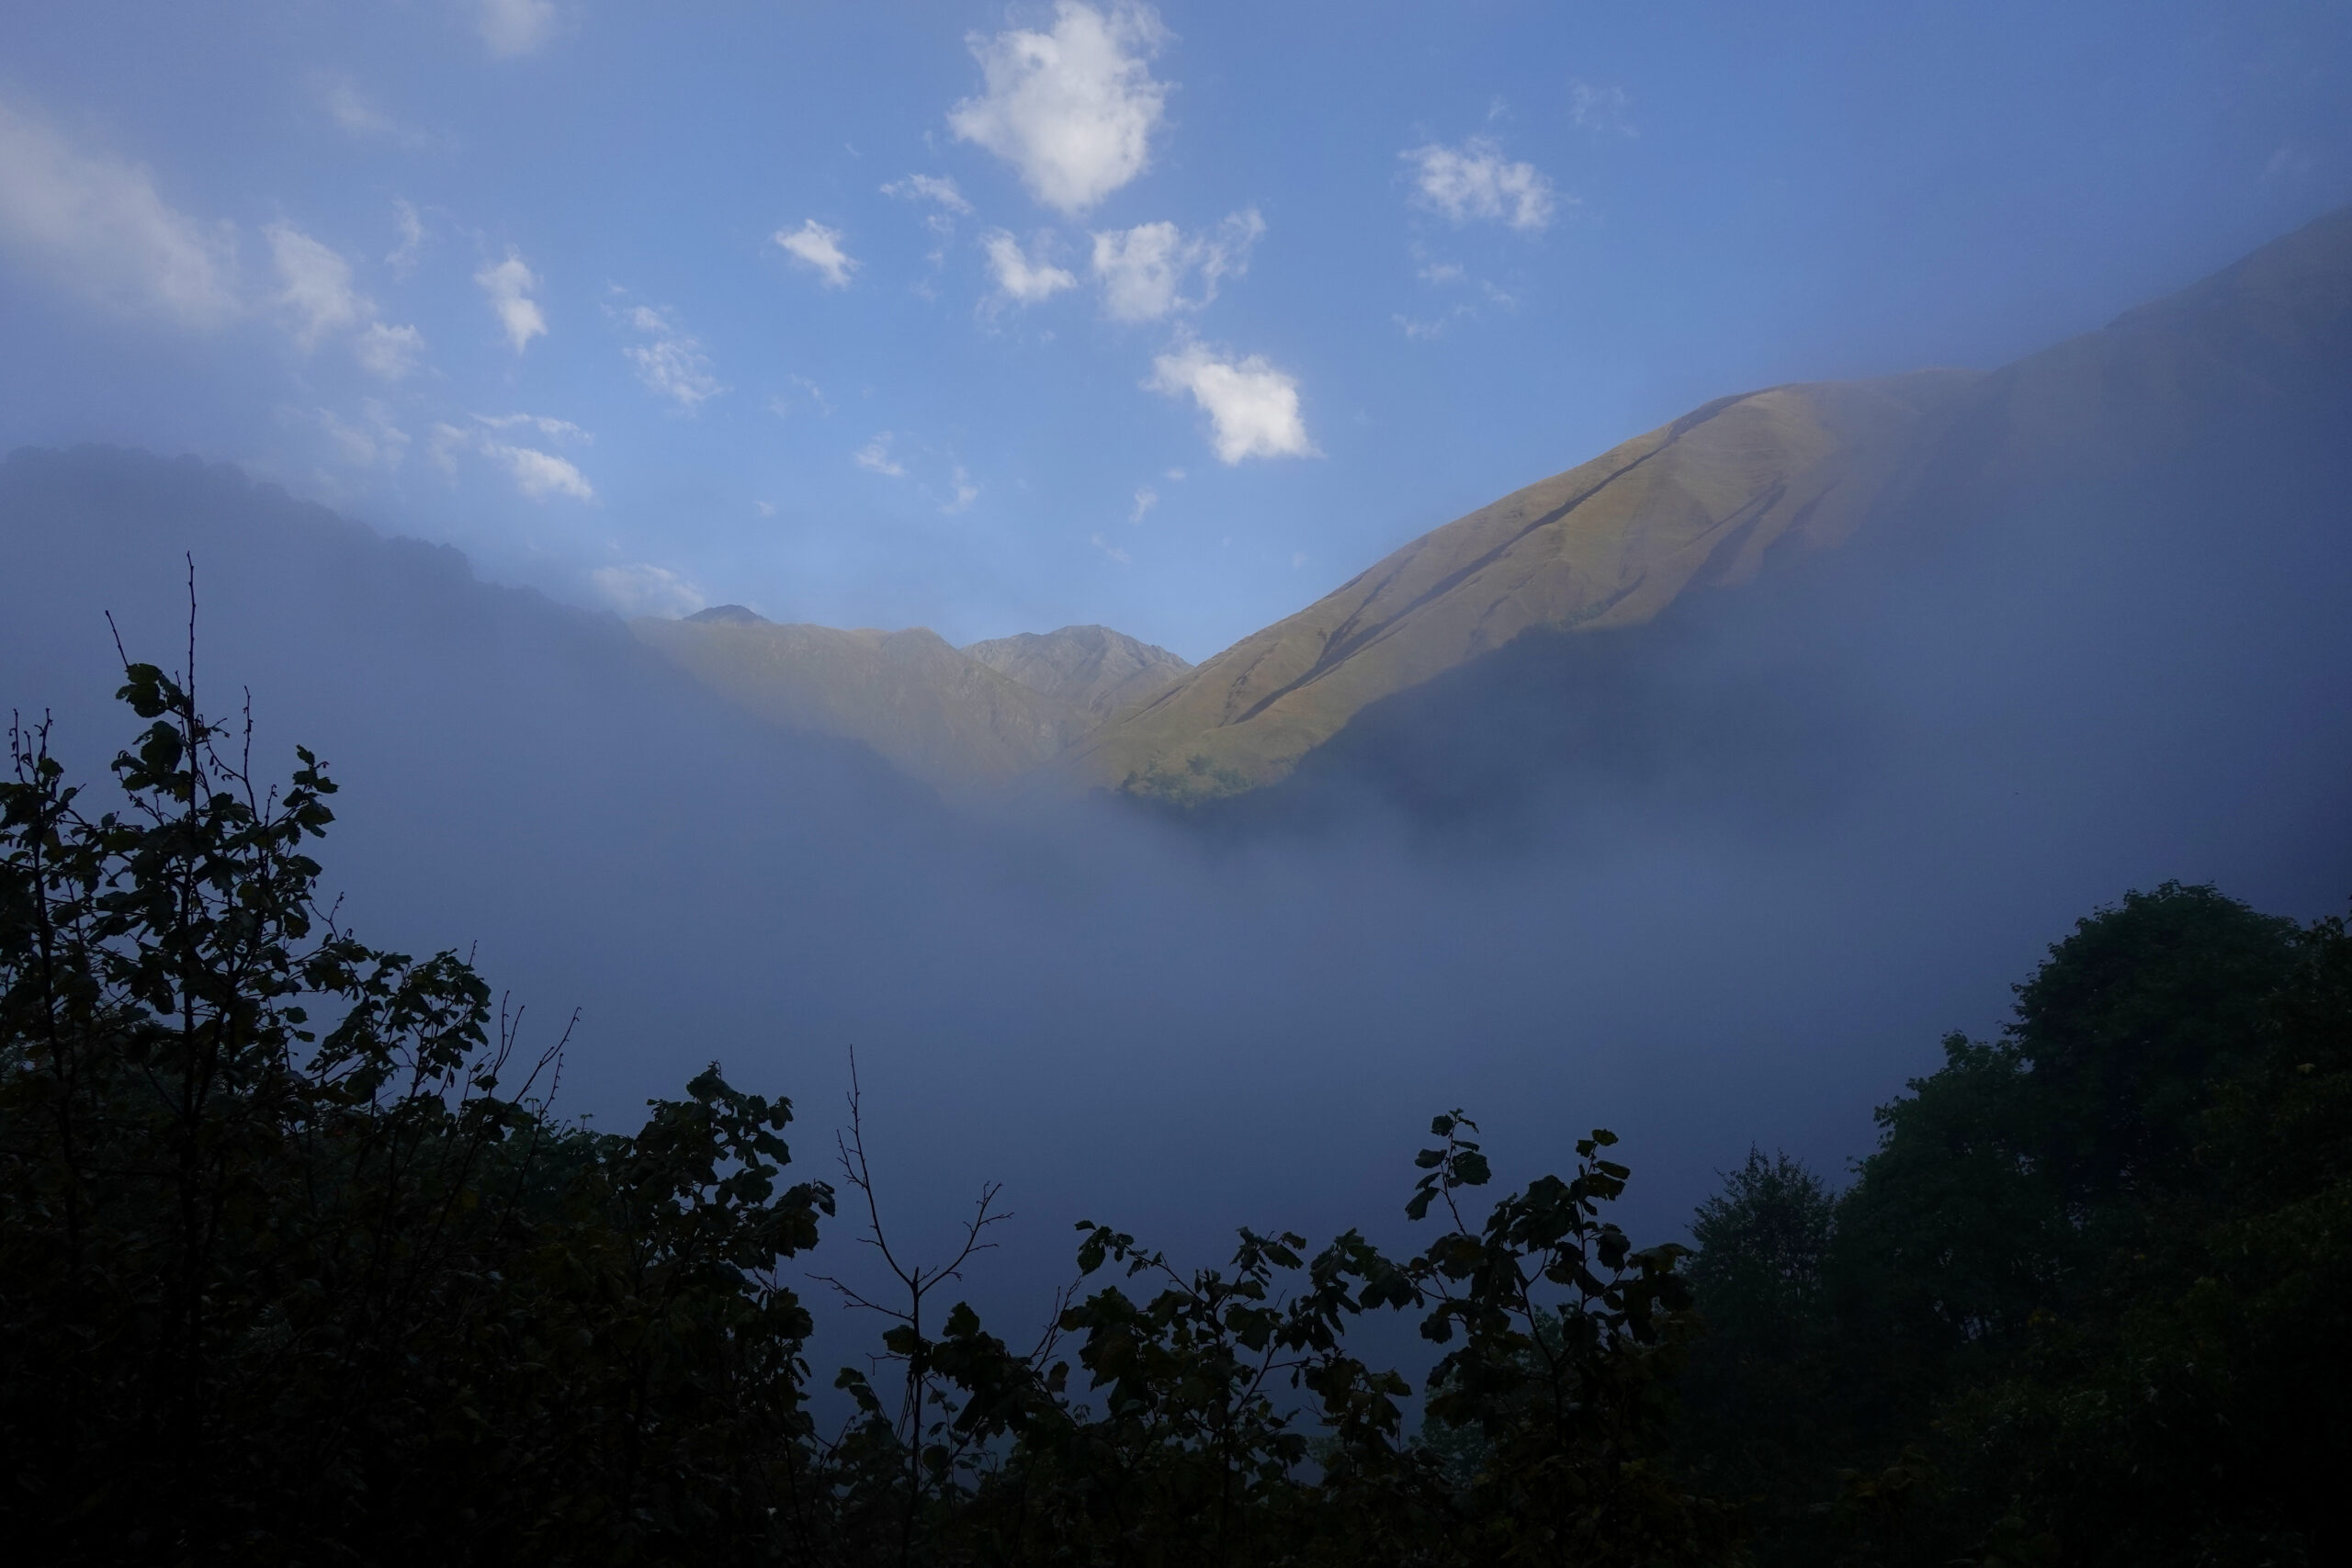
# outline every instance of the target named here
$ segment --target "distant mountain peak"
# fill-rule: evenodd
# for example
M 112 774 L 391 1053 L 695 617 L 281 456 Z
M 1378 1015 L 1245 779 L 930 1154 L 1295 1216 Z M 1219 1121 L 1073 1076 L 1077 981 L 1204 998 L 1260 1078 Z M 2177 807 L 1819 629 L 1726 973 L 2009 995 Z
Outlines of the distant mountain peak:
M 708 624 L 757 625 L 770 624 L 766 618 L 741 604 L 728 604 L 708 607 L 684 617 L 686 621 Z
M 1186 674 L 1193 668 L 1178 655 L 1100 625 L 1068 626 L 1046 634 L 1026 633 L 969 644 L 962 652 L 1030 689 L 1068 704 L 1099 722 L 1148 699 Z

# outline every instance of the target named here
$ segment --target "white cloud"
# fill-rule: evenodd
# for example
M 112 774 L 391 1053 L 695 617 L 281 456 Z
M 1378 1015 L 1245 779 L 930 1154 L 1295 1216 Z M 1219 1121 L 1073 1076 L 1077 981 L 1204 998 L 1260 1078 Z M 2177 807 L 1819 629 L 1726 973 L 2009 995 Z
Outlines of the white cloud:
M 443 423 L 430 428 L 427 458 L 445 473 L 456 477 L 458 454 L 470 450 L 502 466 L 523 495 L 537 502 L 555 495 L 589 502 L 596 498 L 592 485 L 573 462 L 546 451 L 491 438 L 488 434 Z M 471 416 L 483 430 L 503 433 L 526 429 L 559 441 L 592 441 L 588 434 L 571 423 L 541 415 L 515 413 L 494 416 Z
M 752 505 L 755 514 L 763 518 L 775 516 L 776 509 L 773 503 L 763 500 L 753 502 Z
M 888 477 L 899 478 L 905 477 L 907 469 L 891 457 L 890 447 L 893 437 L 890 432 L 883 432 L 875 436 L 866 446 L 854 454 L 854 461 L 861 468 Z
M 401 466 L 411 438 L 393 423 L 390 412 L 379 400 L 368 400 L 363 406 L 366 423 L 347 422 L 328 410 L 320 410 L 312 416 L 327 435 L 340 459 L 352 468 L 393 471 Z
M 503 58 L 523 55 L 536 51 L 553 36 L 559 18 L 554 0 L 478 0 L 476 28 L 492 55 Z
M 594 435 L 573 423 L 548 416 L 518 412 L 494 416 L 475 415 L 470 417 L 486 428 L 502 431 L 528 429 L 545 437 L 560 442 L 577 441 L 583 444 L 594 444 Z
M 1069 271 L 1052 265 L 1042 259 L 1043 236 L 1039 243 L 1040 257 L 1033 263 L 1012 234 L 999 229 L 983 235 L 982 242 L 998 291 L 1005 298 L 1023 305 L 1041 301 L 1062 290 L 1073 288 L 1077 280 Z
M 351 266 L 339 254 L 284 220 L 265 226 L 279 286 L 274 303 L 291 320 L 295 342 L 307 354 L 325 336 L 353 331 L 352 353 L 365 369 L 388 380 L 398 380 L 415 367 L 425 348 L 421 333 L 413 325 L 391 326 L 378 320 L 375 302 L 356 292 Z
M 1131 525 L 1139 525 L 1147 513 L 1158 503 L 1159 497 L 1155 491 L 1148 488 L 1140 488 L 1135 492 L 1134 502 L 1128 520 Z
M 1466 277 L 1466 270 L 1462 265 L 1453 263 L 1438 263 L 1420 267 L 1417 275 L 1422 281 L 1441 286 L 1462 281 Z
M 1302 568 L 1306 564 L 1308 558 L 1305 552 L 1295 552 L 1292 557 L 1291 563 L 1293 570 L 1297 570 Z
M 576 466 L 566 459 L 537 449 L 485 441 L 481 448 L 484 455 L 504 464 L 521 493 L 531 500 L 543 500 L 553 494 L 585 502 L 594 500 L 594 489 Z
M 817 383 L 803 376 L 794 374 L 787 377 L 793 387 L 798 389 L 821 414 L 829 416 L 834 412 L 832 405 Z M 767 405 L 770 412 L 779 418 L 790 418 L 795 409 L 795 401 L 791 395 L 779 393 L 771 397 Z
M 648 563 L 600 568 L 591 573 L 591 581 L 600 594 L 622 615 L 683 616 L 703 608 L 708 602 L 702 590 L 676 572 Z
M 353 288 L 350 265 L 337 253 L 282 220 L 265 227 L 280 288 L 275 302 L 293 319 L 296 342 L 307 353 L 327 333 L 356 325 L 374 310 L 359 299 Z
M 237 312 L 233 284 L 233 231 L 225 224 L 209 227 L 164 203 L 144 167 L 77 151 L 53 130 L 0 103 L 0 240 L 78 291 L 109 307 L 136 313 L 160 315 L 194 329 L 217 326 Z
M 313 87 L 322 109 L 341 130 L 356 137 L 381 141 L 413 150 L 430 147 L 436 140 L 428 133 L 397 119 L 366 96 L 347 76 L 322 75 L 313 78 Z
M 773 237 L 775 243 L 801 263 L 820 272 L 827 287 L 844 288 L 859 264 L 841 249 L 842 232 L 810 219 L 797 231 L 777 231 Z
M 404 279 L 413 274 L 425 238 L 425 231 L 419 214 L 413 204 L 405 199 L 396 197 L 394 204 L 396 226 L 401 236 L 400 243 L 383 258 L 396 277 Z
M 1153 376 L 1142 385 L 1148 389 L 1171 395 L 1189 393 L 1212 422 L 1212 446 L 1220 461 L 1231 466 L 1249 457 L 1317 456 L 1304 426 L 1295 378 L 1272 367 L 1262 355 L 1232 360 L 1198 343 L 1186 343 L 1155 359 Z
M 374 321 L 359 334 L 353 345 L 354 355 L 364 368 L 387 380 L 398 380 L 413 369 L 425 349 L 420 331 L 413 325 L 391 326 Z
M 952 476 L 953 499 L 940 507 L 943 514 L 951 514 L 963 511 L 976 501 L 980 492 L 978 487 L 972 483 L 967 471 L 961 465 L 954 466 Z
M 1548 179 L 1530 164 L 1506 162 L 1498 144 L 1486 138 L 1474 138 L 1455 149 L 1433 143 L 1399 154 L 1413 167 L 1417 198 L 1457 224 L 1475 220 L 1498 220 L 1526 232 L 1547 227 L 1559 199 Z
M 1265 230 L 1265 222 L 1255 209 L 1228 215 L 1214 233 L 1185 237 L 1173 223 L 1164 221 L 1093 233 L 1091 268 L 1102 289 L 1105 311 L 1116 320 L 1154 321 L 1178 310 L 1197 310 L 1214 299 L 1221 278 L 1246 273 L 1250 253 Z M 1198 295 L 1188 298 L 1182 291 L 1188 277 L 1195 276 L 1201 280 Z
M 1058 0 L 1050 32 L 1011 29 L 991 37 L 967 35 L 967 46 L 984 71 L 983 94 L 954 105 L 947 120 L 957 138 L 976 143 L 1012 164 L 1036 200 L 1075 216 L 1139 175 L 1148 164 L 1150 138 L 1163 113 L 1167 87 L 1150 77 L 1147 62 L 1169 35 L 1150 6 L 1123 2 L 1105 11 L 1077 0 Z
M 624 352 L 637 370 L 640 379 L 650 390 L 671 399 L 688 412 L 728 389 L 718 381 L 697 339 L 680 332 L 666 311 L 639 305 L 628 313 L 628 323 L 650 341 L 625 345 Z
M 543 313 L 531 295 L 542 283 L 511 247 L 504 260 L 486 265 L 475 274 L 475 280 L 488 297 L 514 353 L 521 354 L 533 337 L 545 334 L 548 330 Z
M 1132 564 L 1132 557 L 1126 550 L 1109 545 L 1099 532 L 1091 536 L 1090 543 L 1112 561 L 1123 565 Z
M 1570 79 L 1570 116 L 1578 127 L 1600 133 L 1634 138 L 1639 133 L 1629 118 L 1631 96 L 1622 85 L 1598 85 L 1577 79 Z
M 969 217 L 975 210 L 952 178 L 915 174 L 902 180 L 883 185 L 879 188 L 881 193 L 904 199 L 930 201 L 955 214 Z

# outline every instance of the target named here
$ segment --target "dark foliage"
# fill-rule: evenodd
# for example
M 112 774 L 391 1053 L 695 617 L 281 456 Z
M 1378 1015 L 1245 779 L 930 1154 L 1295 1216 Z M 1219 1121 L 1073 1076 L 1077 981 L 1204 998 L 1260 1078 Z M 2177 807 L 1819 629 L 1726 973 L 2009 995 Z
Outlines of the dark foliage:
M 1420 1255 L 1392 1261 L 1352 1231 L 1311 1255 L 1302 1236 L 1244 1232 L 1227 1268 L 1186 1270 L 1106 1224 L 1081 1226 L 1078 1281 L 1025 1354 L 931 1296 L 956 1269 L 905 1265 L 886 1238 L 853 1111 L 842 1162 L 903 1298 L 854 1301 L 885 1312 L 883 1377 L 841 1372 L 856 1413 L 840 1433 L 820 1433 L 808 1410 L 809 1315 L 775 1270 L 816 1244 L 834 1188 L 784 1179 L 790 1106 L 732 1089 L 713 1066 L 628 1136 L 589 1132 L 549 1111 L 560 1044 L 533 1056 L 470 964 L 453 952 L 421 960 L 365 946 L 313 895 L 334 785 L 306 751 L 283 792 L 258 787 L 233 735 L 200 716 L 192 677 L 129 664 L 122 694 L 147 726 L 114 764 L 113 809 L 91 808 L 36 728 L 12 730 L 13 777 L 0 785 L 0 1533 L 62 1562 L 1696 1563 L 1736 1555 L 1732 1516 L 1690 1493 L 1666 1461 L 1669 1385 L 1695 1326 L 1678 1246 L 1639 1249 L 1603 1214 L 1628 1178 L 1603 1131 L 1576 1144 L 1577 1166 L 1470 1214 L 1462 1201 L 1490 1171 L 1461 1113 L 1438 1117 L 1408 1213 L 1440 1227 Z M 1426 1400 L 1432 1422 L 1470 1440 L 1448 1455 L 1404 1435 L 1408 1382 L 1348 1353 L 1348 1325 L 1372 1312 L 1410 1312 L 1442 1354 Z M 992 1192 L 976 1211 L 965 1254 L 984 1246 Z
M 1698 1302 L 1710 1327 L 1688 1380 L 1687 1449 L 1695 1472 L 1730 1495 L 1750 1496 L 1767 1562 L 2279 1563 L 2337 1560 L 2352 1546 L 2333 1491 L 2352 1457 L 2346 1351 L 2352 1263 L 2352 942 L 2339 919 L 2300 929 L 2201 887 L 2166 885 L 2084 919 L 2018 993 L 2016 1019 L 1998 1043 L 1948 1039 L 1945 1066 L 1879 1112 L 1883 1142 L 1835 1201 L 1802 1169 L 1754 1157 L 1699 1214 Z

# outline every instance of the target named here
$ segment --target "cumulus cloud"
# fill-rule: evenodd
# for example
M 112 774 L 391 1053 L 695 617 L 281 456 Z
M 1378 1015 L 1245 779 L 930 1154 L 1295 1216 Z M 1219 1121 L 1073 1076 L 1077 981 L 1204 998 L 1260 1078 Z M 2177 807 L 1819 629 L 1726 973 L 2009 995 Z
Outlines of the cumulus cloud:
M 233 231 L 225 224 L 208 227 L 163 201 L 147 169 L 107 156 L 82 152 L 48 127 L 0 102 L 0 240 L 26 259 L 102 305 L 133 313 L 161 316 L 190 328 L 215 327 L 235 314 Z
M 403 198 L 396 198 L 394 202 L 395 224 L 400 236 L 400 243 L 383 259 L 396 277 L 403 279 L 413 275 L 425 238 L 425 231 L 418 210 L 413 203 Z
M 886 184 L 879 187 L 881 193 L 904 199 L 931 202 L 951 213 L 969 217 L 975 210 L 952 178 L 915 174 L 899 181 Z
M 775 231 L 773 241 L 798 262 L 819 272 L 827 287 L 844 288 L 859 264 L 841 248 L 842 232 L 812 220 L 807 220 L 798 230 Z
M 476 273 L 475 281 L 488 298 L 514 353 L 522 354 L 531 339 L 548 331 L 543 312 L 531 296 L 541 285 L 541 279 L 533 273 L 511 246 L 503 261 L 489 264 Z
M 1116 320 L 1154 321 L 1179 310 L 1197 310 L 1214 299 L 1222 278 L 1246 273 L 1250 253 L 1266 227 L 1258 211 L 1251 209 L 1228 216 L 1213 233 L 1186 236 L 1172 222 L 1148 223 L 1125 230 L 1094 232 L 1091 268 L 1102 288 L 1105 311 Z M 1182 291 L 1189 278 L 1198 278 L 1198 292 L 1189 296 Z
M 684 616 L 705 607 L 708 601 L 701 590 L 678 573 L 647 562 L 600 568 L 590 574 L 595 590 L 617 611 L 626 615 Z
M 1507 162 L 1497 143 L 1486 138 L 1474 138 L 1456 148 L 1433 143 L 1400 153 L 1412 169 L 1417 200 L 1458 224 L 1476 220 L 1499 220 L 1521 231 L 1540 231 L 1550 223 L 1559 198 L 1547 178 L 1527 162 Z
M 1296 379 L 1274 367 L 1261 355 L 1234 359 L 1198 343 L 1185 343 L 1154 360 L 1154 373 L 1143 385 L 1148 389 L 1170 395 L 1189 394 L 1211 420 L 1211 445 L 1220 461 L 1232 466 L 1250 457 L 1303 457 L 1318 455 L 1306 433 L 1302 417 Z
M 477 0 L 476 29 L 493 56 L 505 58 L 529 54 L 544 45 L 555 33 L 559 18 L 554 0 Z
M 908 473 L 903 465 L 893 458 L 890 448 L 893 438 L 892 433 L 887 431 L 878 434 L 863 447 L 854 454 L 854 461 L 861 468 L 888 477 L 903 478 Z
M 638 305 L 628 313 L 628 322 L 648 341 L 625 345 L 624 351 L 644 385 L 689 412 L 728 389 L 718 382 L 698 340 L 678 330 L 668 311 Z
M 1622 85 L 1599 85 L 1573 78 L 1569 84 L 1571 118 L 1578 127 L 1599 133 L 1631 138 L 1639 134 L 1629 118 L 1631 96 Z
M 992 36 L 969 35 L 966 42 L 983 71 L 984 92 L 954 105 L 947 120 L 956 137 L 978 145 L 1012 164 L 1036 200 L 1069 214 L 1080 213 L 1140 175 L 1148 164 L 1150 139 L 1163 114 L 1167 88 L 1149 75 L 1148 61 L 1168 36 L 1155 11 L 1141 4 L 1117 4 L 1106 11 L 1077 0 L 1057 0 L 1051 31 L 1012 29 Z
M 998 291 L 1006 299 L 1023 305 L 1042 301 L 1056 293 L 1075 287 L 1076 279 L 1072 273 L 1039 259 L 1032 260 L 1011 233 L 997 229 L 983 236 L 982 243 Z M 1038 249 L 1044 249 L 1042 238 Z

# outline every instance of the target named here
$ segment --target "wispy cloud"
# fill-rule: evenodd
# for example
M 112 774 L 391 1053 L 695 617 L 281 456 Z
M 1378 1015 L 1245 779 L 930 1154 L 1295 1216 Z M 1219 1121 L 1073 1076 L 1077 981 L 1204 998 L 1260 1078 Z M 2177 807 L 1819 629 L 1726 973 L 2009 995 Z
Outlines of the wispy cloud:
M 0 242 L 85 298 L 128 313 L 158 316 L 193 329 L 215 328 L 237 313 L 234 282 L 234 231 L 227 224 L 207 225 L 166 204 L 145 167 L 76 149 L 50 127 L 0 102 Z
M 1106 313 L 1121 321 L 1154 321 L 1180 310 L 1198 310 L 1215 298 L 1220 280 L 1245 273 L 1251 250 L 1267 227 L 1255 209 L 1229 215 L 1212 233 L 1186 236 L 1170 221 L 1149 223 L 1121 231 L 1098 231 L 1092 235 L 1091 269 L 1102 289 Z M 1198 292 L 1188 296 L 1184 291 L 1188 279 L 1198 279 Z
M 1578 127 L 1600 134 L 1634 138 L 1639 133 L 1630 118 L 1631 96 L 1623 86 L 1593 85 L 1578 79 L 1570 79 L 1569 89 L 1571 118 Z
M 552 495 L 585 502 L 594 500 L 594 490 L 575 465 L 564 458 L 537 449 L 496 443 L 485 443 L 481 448 L 484 455 L 505 465 L 519 491 L 527 498 L 541 501 Z
M 350 265 L 336 252 L 282 220 L 266 226 L 263 232 L 269 244 L 279 288 L 274 302 L 292 321 L 294 340 L 307 353 L 326 334 L 356 325 L 373 308 L 364 306 L 354 288 Z
M 511 246 L 503 260 L 488 265 L 476 273 L 475 281 L 488 298 L 514 352 L 520 355 L 534 337 L 547 333 L 545 316 L 531 295 L 542 286 L 540 281 Z
M 323 408 L 308 416 L 325 434 L 337 460 L 354 468 L 389 472 L 399 469 L 412 439 L 395 424 L 389 409 L 380 400 L 369 400 L 363 404 L 363 419 L 350 422 Z
M 396 278 L 406 278 L 413 273 L 426 237 L 424 227 L 415 205 L 403 198 L 394 198 L 395 225 L 401 240 L 394 249 L 383 258 Z
M 1212 448 L 1222 462 L 1234 466 L 1249 457 L 1306 457 L 1318 455 L 1304 426 L 1296 378 L 1275 368 L 1261 355 L 1235 358 L 1198 343 L 1185 343 L 1155 359 L 1153 375 L 1142 384 L 1148 389 L 1170 395 L 1189 395 L 1212 422 Z
M 418 151 L 436 145 L 438 138 L 393 116 L 370 98 L 347 76 L 322 73 L 312 78 L 312 91 L 321 107 L 339 129 L 355 137 Z
M 349 262 L 334 250 L 288 222 L 277 221 L 264 227 L 279 288 L 272 301 L 288 324 L 297 345 L 308 355 L 326 337 L 349 333 L 351 352 L 364 369 L 389 381 L 408 375 L 422 359 L 425 346 L 421 333 L 413 325 L 393 326 L 378 319 L 375 302 L 356 292 Z
M 1092 547 L 1102 553 L 1107 558 L 1120 565 L 1132 565 L 1132 556 L 1125 549 L 1109 544 L 1100 532 L 1091 535 L 1090 542 Z
M 698 340 L 678 329 L 669 310 L 639 305 L 628 312 L 627 321 L 645 341 L 626 344 L 623 351 L 645 386 L 689 412 L 728 389 L 718 380 Z
M 858 467 L 887 477 L 901 478 L 906 477 L 907 469 L 892 457 L 890 449 L 893 439 L 892 433 L 887 431 L 878 434 L 852 456 Z
M 1148 488 L 1140 488 L 1136 491 L 1130 513 L 1127 520 L 1131 525 L 1140 525 L 1145 515 L 1158 504 L 1159 498 L 1157 492 Z
M 998 229 L 983 235 L 982 243 L 998 292 L 1004 299 L 1024 305 L 1042 301 L 1056 293 L 1075 287 L 1077 279 L 1070 272 L 1027 254 L 1012 233 Z M 1037 247 L 1042 254 L 1046 238 L 1041 235 Z
M 956 136 L 978 145 L 1012 164 L 1036 200 L 1074 216 L 1139 175 L 1148 164 L 1151 135 L 1163 116 L 1167 87 L 1150 77 L 1148 62 L 1170 35 L 1154 10 L 1141 4 L 1115 4 L 1106 10 L 1075 0 L 1057 0 L 1050 31 L 1011 29 L 989 37 L 972 33 L 966 42 L 983 71 L 984 91 L 954 106 L 947 120 Z
M 841 245 L 842 232 L 810 218 L 798 230 L 775 231 L 772 240 L 796 260 L 818 272 L 828 288 L 846 288 L 852 274 L 860 264 L 845 254 Z
M 534 52 L 552 38 L 560 20 L 554 0 L 476 0 L 476 29 L 493 57 L 511 58 Z
M 477 430 L 443 423 L 432 426 L 426 453 L 435 466 L 455 477 L 458 454 L 472 452 L 500 467 L 523 496 L 535 501 L 561 497 L 585 502 L 595 501 L 594 489 L 577 466 L 568 459 L 544 450 L 493 437 L 526 430 L 559 442 L 591 442 L 589 434 L 570 422 L 526 412 L 491 416 L 472 415 Z
M 410 373 L 422 360 L 425 346 L 420 330 L 413 325 L 391 326 L 380 321 L 371 321 L 352 343 L 354 355 L 364 368 L 385 380 L 399 380 Z
M 653 564 L 641 562 L 599 568 L 591 573 L 591 581 L 599 594 L 617 612 L 629 616 L 650 615 L 684 616 L 705 607 L 708 601 L 702 590 L 679 573 Z
M 967 510 L 978 498 L 981 491 L 960 464 L 952 468 L 951 486 L 952 497 L 939 508 L 944 514 L 953 514 Z
M 1506 161 L 1498 143 L 1487 138 L 1473 138 L 1455 148 L 1433 143 L 1400 153 L 1413 173 L 1416 200 L 1459 224 L 1474 220 L 1498 220 L 1522 232 L 1539 231 L 1549 225 L 1560 199 L 1548 179 L 1530 163 Z
M 879 187 L 881 193 L 907 200 L 930 202 L 955 215 L 970 216 L 975 210 L 951 177 L 913 174 L 901 180 L 886 184 Z
M 576 423 L 557 418 L 523 412 L 514 412 L 501 415 L 472 415 L 473 420 L 485 428 L 501 432 L 529 430 L 543 437 L 560 442 L 575 442 L 593 446 L 594 436 Z

